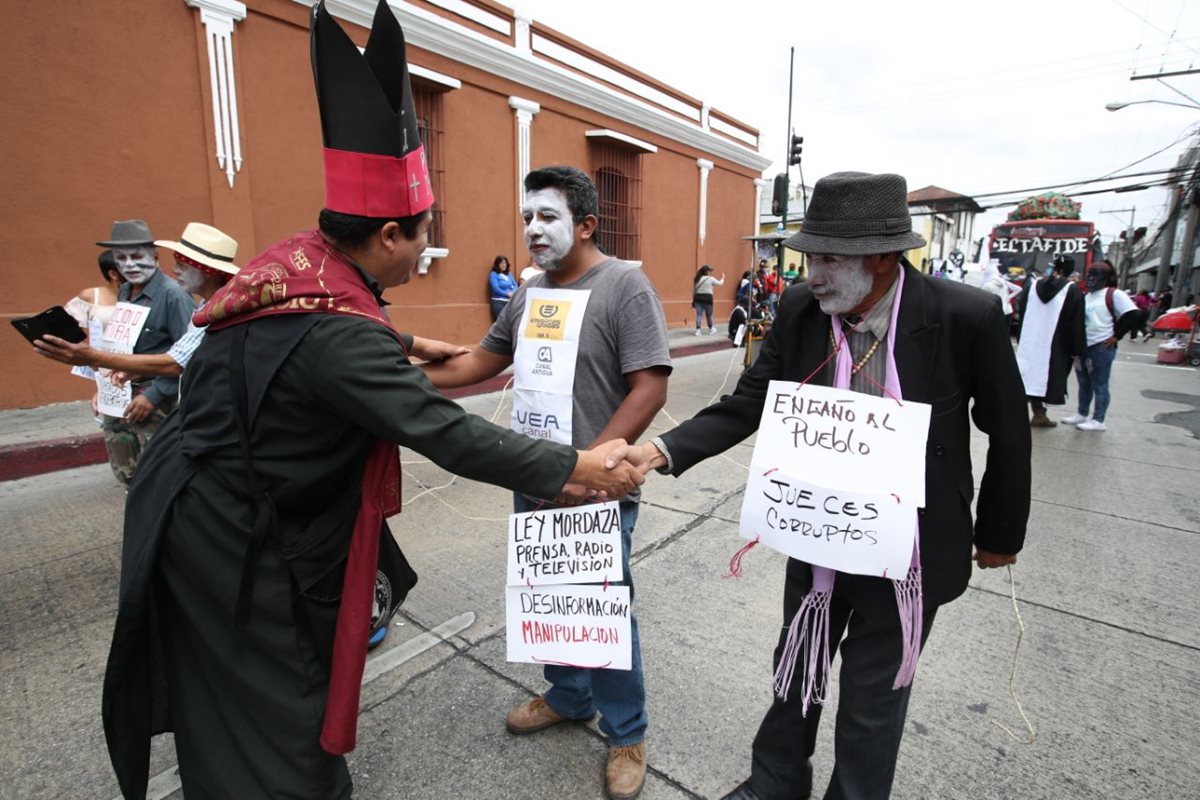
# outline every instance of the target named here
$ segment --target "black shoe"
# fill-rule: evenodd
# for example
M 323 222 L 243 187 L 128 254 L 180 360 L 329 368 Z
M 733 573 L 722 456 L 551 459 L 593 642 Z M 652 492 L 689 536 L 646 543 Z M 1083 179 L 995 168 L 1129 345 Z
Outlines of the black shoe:
M 740 784 L 733 790 L 729 793 L 723 796 L 720 800 L 759 800 L 758 796 L 750 786 L 748 779 Z

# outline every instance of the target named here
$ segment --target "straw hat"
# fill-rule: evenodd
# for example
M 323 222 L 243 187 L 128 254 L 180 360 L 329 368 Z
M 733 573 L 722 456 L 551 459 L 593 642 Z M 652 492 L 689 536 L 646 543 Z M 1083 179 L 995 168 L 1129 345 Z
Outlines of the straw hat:
M 232 275 L 238 273 L 239 267 L 233 262 L 238 246 L 236 240 L 214 227 L 202 223 L 192 222 L 187 225 L 179 241 L 159 240 L 153 242 L 157 246 L 166 248 L 202 265 Z

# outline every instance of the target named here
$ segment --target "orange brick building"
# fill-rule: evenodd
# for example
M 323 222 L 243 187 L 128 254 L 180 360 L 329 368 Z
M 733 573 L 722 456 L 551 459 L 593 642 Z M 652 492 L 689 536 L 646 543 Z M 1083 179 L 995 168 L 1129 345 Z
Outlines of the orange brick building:
M 116 0 L 106 4 L 19 3 L 0 33 L 1 79 L 8 112 L 0 118 L 6 190 L 0 197 L 0 246 L 11 258 L 0 274 L 0 314 L 9 319 L 43 310 L 98 282 L 95 241 L 105 238 L 113 219 L 145 218 L 158 238 L 175 238 L 190 220 L 212 223 L 238 239 L 240 265 L 273 241 L 314 224 L 323 199 L 321 139 L 309 61 L 307 0 Z M 609 253 L 641 263 L 658 290 L 672 326 L 689 319 L 692 275 L 701 262 L 734 277 L 750 265 L 750 249 L 740 238 L 755 232 L 761 172 L 771 161 L 758 153 L 758 130 L 491 0 L 391 0 L 408 40 L 408 56 L 437 199 L 434 241 L 421 275 L 388 296 L 397 327 L 465 344 L 477 342 L 489 324 L 486 272 L 497 254 L 507 255 L 518 272 L 527 262 L 519 219 L 520 180 L 531 167 L 567 162 L 589 171 L 600 187 L 602 246 Z M 7 346 L 0 348 L 0 409 L 90 397 L 90 385 L 34 353 L 7 324 Z M 330 10 L 363 46 L 375 0 L 330 0 Z M 729 311 L 735 280 L 718 297 L 718 315 Z

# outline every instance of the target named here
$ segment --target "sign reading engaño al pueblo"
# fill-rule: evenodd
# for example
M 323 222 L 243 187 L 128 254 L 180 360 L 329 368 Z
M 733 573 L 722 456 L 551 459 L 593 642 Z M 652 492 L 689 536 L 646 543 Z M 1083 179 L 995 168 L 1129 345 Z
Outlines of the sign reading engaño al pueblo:
M 929 404 L 793 382 L 771 381 L 761 418 L 740 520 L 740 533 L 805 562 L 856 574 L 903 576 L 909 564 L 917 525 L 917 510 L 925 503 L 925 455 L 930 415 Z

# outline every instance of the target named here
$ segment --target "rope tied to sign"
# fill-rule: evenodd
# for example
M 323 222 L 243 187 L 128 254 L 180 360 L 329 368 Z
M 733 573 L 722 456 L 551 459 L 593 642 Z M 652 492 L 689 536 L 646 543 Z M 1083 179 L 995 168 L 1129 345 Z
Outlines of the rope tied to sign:
M 1036 731 L 1024 710 L 1016 691 L 1016 675 L 1018 659 L 1025 630 L 1025 626 L 1022 619 L 1015 590 L 1015 583 L 1011 564 L 1006 567 L 1010 585 L 1010 596 L 1019 631 L 1014 649 L 1009 679 L 1009 691 L 1015 705 L 1029 733 L 1028 739 L 1020 737 L 1009 728 L 1003 724 L 994 720 L 988 720 L 994 725 L 1002 730 L 1015 741 L 1026 746 L 1031 745 L 1035 742 L 1037 735 Z

